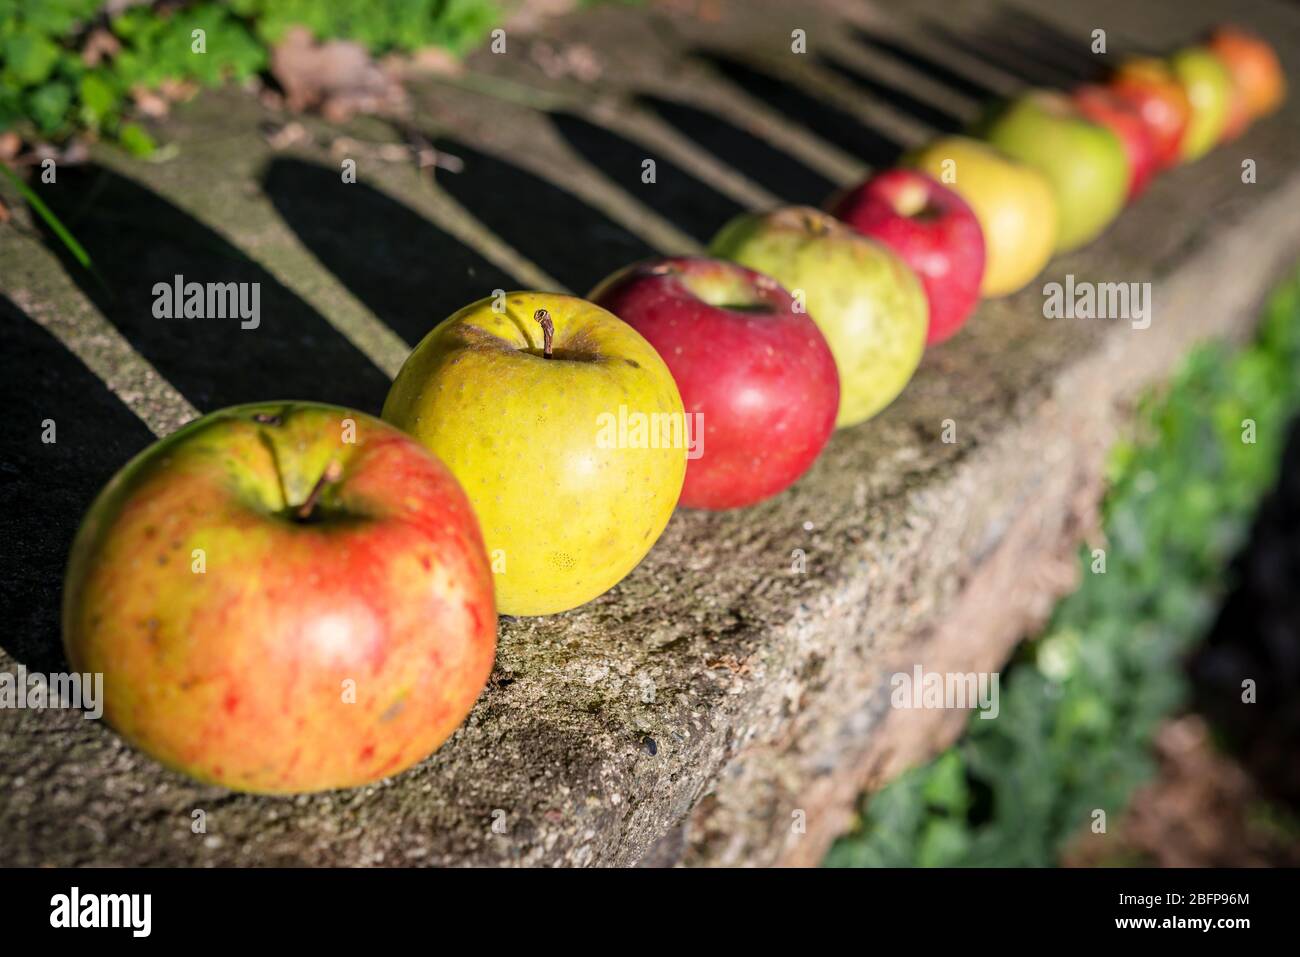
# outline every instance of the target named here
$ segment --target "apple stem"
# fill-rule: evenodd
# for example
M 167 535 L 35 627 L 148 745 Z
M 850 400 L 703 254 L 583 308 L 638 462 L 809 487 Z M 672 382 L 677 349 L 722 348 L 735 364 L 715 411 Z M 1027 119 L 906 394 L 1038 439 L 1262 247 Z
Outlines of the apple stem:
M 545 308 L 538 308 L 534 315 L 534 319 L 541 325 L 544 338 L 544 358 L 549 359 L 553 357 L 552 353 L 554 329 L 554 325 L 549 313 Z
M 815 215 L 805 214 L 805 227 L 816 236 L 822 236 L 829 232 L 829 227 L 824 217 L 819 214 Z
M 307 498 L 297 510 L 296 515 L 299 520 L 305 520 L 309 519 L 326 484 L 337 481 L 342 472 L 342 467 L 337 460 L 331 460 L 313 487 Z

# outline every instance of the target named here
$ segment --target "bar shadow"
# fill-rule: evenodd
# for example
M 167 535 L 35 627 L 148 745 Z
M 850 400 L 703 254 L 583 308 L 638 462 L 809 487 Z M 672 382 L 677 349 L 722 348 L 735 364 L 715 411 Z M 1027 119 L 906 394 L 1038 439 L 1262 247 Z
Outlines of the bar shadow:
M 0 646 L 30 671 L 47 674 L 69 670 L 59 634 L 62 581 L 71 544 L 82 517 L 96 495 L 121 466 L 153 440 L 152 432 L 69 350 L 4 296 L 0 294 L 0 336 L 5 344 L 6 374 L 0 377 L 0 397 L 8 422 L 0 442 L 0 513 L 5 514 L 5 533 L 0 538 L 0 572 L 6 584 L 0 590 L 0 614 L 7 625 L 0 633 Z M 53 423 L 53 442 L 42 441 L 47 419 Z
M 964 121 L 957 116 L 864 73 L 858 69 L 832 57 L 820 56 L 816 62 L 842 76 L 856 86 L 868 92 L 875 98 L 893 106 L 934 130 L 945 133 L 957 133 L 965 127 Z
M 854 38 L 869 49 L 883 54 L 903 63 L 966 96 L 979 101 L 985 101 L 997 98 L 999 94 L 996 90 L 960 72 L 930 56 L 907 47 L 895 40 L 885 36 L 872 33 L 864 28 L 854 27 Z
M 145 187 L 107 168 L 91 164 L 60 169 L 57 183 L 37 187 L 41 196 L 86 250 L 104 282 L 98 282 L 42 223 L 43 238 L 84 292 L 142 356 L 198 408 L 207 411 L 242 402 L 289 398 L 326 401 L 377 413 L 388 388 L 388 378 L 320 314 L 222 236 Z M 178 274 L 188 283 L 244 283 L 250 297 L 255 283 L 260 301 L 256 328 L 243 328 L 241 318 L 158 318 L 154 307 L 163 296 L 156 284 L 172 286 Z
M 923 28 L 946 45 L 1001 69 L 1025 83 L 1034 86 L 1067 87 L 1079 81 L 1079 76 L 1059 64 L 1045 61 L 1031 48 L 1009 36 L 1000 34 L 991 37 L 981 31 L 958 33 L 935 21 L 929 21 Z
M 1104 57 L 1091 53 L 1091 30 L 1071 34 L 1058 25 L 1019 9 L 1013 10 L 1005 7 L 999 9 L 983 29 L 986 38 L 1011 38 L 1021 51 L 1030 51 L 1038 60 L 1055 64 L 1065 76 L 1075 83 L 1096 81 L 1106 73 L 1109 59 L 1116 51 L 1112 49 L 1114 42 L 1108 31 L 1107 44 L 1110 53 Z
M 649 95 L 638 96 L 638 104 L 651 110 L 684 135 L 753 181 L 787 202 L 794 204 L 821 205 L 835 189 L 834 183 L 767 141 L 714 114 L 678 102 Z
M 409 344 L 417 344 L 434 326 L 468 303 L 493 295 L 495 289 L 511 290 L 520 287 L 519 281 L 391 196 L 363 182 L 344 183 L 337 170 L 298 158 L 275 158 L 263 170 L 262 187 L 280 215 L 327 271 L 339 278 L 349 291 Z
M 502 239 L 580 296 L 607 275 L 631 262 L 655 256 L 656 251 L 630 231 L 565 190 L 510 163 L 451 140 L 439 138 L 435 148 L 463 159 L 463 172 L 441 176 L 440 185 Z
M 1072 36 L 1059 25 L 1028 9 L 1017 8 L 1014 12 L 1004 11 L 998 15 L 1005 17 L 1011 16 L 1023 31 L 1037 38 L 1046 45 L 1066 53 L 1080 63 L 1098 64 L 1103 72 L 1107 63 L 1113 64 L 1124 57 L 1142 55 L 1159 55 L 1158 49 L 1148 41 L 1144 42 L 1129 35 L 1122 35 L 1112 28 L 1107 28 L 1107 52 L 1104 59 L 1099 61 L 1091 52 L 1091 32 L 1086 36 Z
M 723 53 L 699 49 L 694 54 L 750 95 L 826 140 L 871 166 L 881 168 L 893 165 L 903 150 L 901 145 L 886 135 L 866 126 L 851 114 L 830 105 L 774 76 Z
M 649 147 L 635 142 L 572 113 L 556 112 L 550 114 L 551 123 L 569 144 L 617 185 L 685 232 L 706 244 L 726 222 L 744 211 L 744 207 L 661 156 L 652 155 Z M 644 163 L 647 159 L 654 160 L 654 183 L 643 182 Z

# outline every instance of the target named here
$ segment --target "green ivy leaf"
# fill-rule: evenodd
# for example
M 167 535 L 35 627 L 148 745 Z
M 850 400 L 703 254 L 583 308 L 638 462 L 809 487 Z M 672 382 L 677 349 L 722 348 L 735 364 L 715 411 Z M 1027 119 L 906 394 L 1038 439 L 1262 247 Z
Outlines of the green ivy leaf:
M 41 83 L 49 77 L 60 56 L 60 48 L 47 37 L 31 29 L 20 28 L 4 39 L 4 71 L 21 85 L 33 86 Z
M 28 106 L 33 119 L 42 131 L 48 133 L 56 131 L 64 124 L 72 99 L 72 90 L 68 84 L 60 82 L 52 82 L 39 87 L 28 96 Z
M 125 149 L 133 155 L 142 157 L 152 154 L 156 148 L 156 144 L 152 137 L 141 127 L 136 124 L 126 124 L 118 131 L 118 141 Z
M 104 71 L 94 71 L 82 76 L 79 86 L 79 93 L 84 120 L 90 125 L 97 127 L 106 121 L 117 109 L 120 103 L 120 96 L 108 73 Z

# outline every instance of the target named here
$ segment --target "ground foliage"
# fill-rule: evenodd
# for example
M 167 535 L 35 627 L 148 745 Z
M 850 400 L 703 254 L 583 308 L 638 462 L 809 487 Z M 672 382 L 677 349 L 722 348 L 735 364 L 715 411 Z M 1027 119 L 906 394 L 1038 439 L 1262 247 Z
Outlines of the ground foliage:
M 1071 839 L 1089 827 L 1098 808 L 1113 822 L 1134 790 L 1155 772 L 1150 744 L 1158 726 L 1187 703 L 1190 691 L 1184 660 L 1206 631 L 1230 583 L 1226 571 L 1248 532 L 1255 506 L 1276 477 L 1290 418 L 1300 406 L 1300 277 L 1299 272 L 1272 295 L 1255 342 L 1242 350 L 1219 342 L 1198 348 L 1171 383 L 1142 402 L 1132 438 L 1117 445 L 1108 464 L 1109 487 L 1103 506 L 1105 573 L 1095 573 L 1092 547 L 1081 549 L 1082 585 L 1059 604 L 1042 636 L 1024 643 L 1002 675 L 1001 714 L 996 720 L 971 719 L 964 738 L 926 766 L 911 770 L 865 801 L 857 830 L 836 843 L 825 862 L 830 866 L 1049 866 Z

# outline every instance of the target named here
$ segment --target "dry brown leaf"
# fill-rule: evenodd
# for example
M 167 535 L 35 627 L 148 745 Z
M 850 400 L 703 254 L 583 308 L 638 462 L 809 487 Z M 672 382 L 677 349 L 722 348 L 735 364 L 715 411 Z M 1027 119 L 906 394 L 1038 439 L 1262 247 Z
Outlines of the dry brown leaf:
M 198 84 L 191 80 L 183 80 L 172 78 L 165 78 L 158 86 L 158 93 L 171 102 L 183 102 L 192 99 L 198 92 L 200 88 Z
M 142 86 L 138 86 L 131 89 L 131 94 L 137 108 L 144 115 L 155 118 L 165 117 L 169 113 L 170 107 L 168 100 L 153 90 Z
M 299 122 L 291 122 L 281 126 L 269 129 L 264 131 L 265 138 L 270 146 L 277 151 L 286 149 L 298 143 L 303 142 L 309 139 L 308 131 Z
M 465 71 L 465 65 L 461 59 L 446 49 L 435 47 L 427 47 L 416 51 L 408 56 L 389 56 L 381 65 L 392 75 L 401 76 L 412 73 L 446 77 L 462 76 Z
M 93 67 L 117 55 L 121 48 L 121 44 L 113 33 L 103 27 L 95 27 L 88 35 L 81 52 L 82 61 L 86 66 Z
M 405 95 L 400 85 L 379 68 L 363 47 L 350 41 L 334 40 L 318 44 L 306 28 L 294 27 L 271 52 L 271 72 L 284 91 L 287 105 L 292 109 L 300 111 L 316 109 L 333 122 L 343 121 L 358 112 L 383 113 L 399 111 L 405 104 Z
M 22 145 L 21 137 L 14 131 L 0 132 L 0 160 L 11 161 L 17 156 L 21 149 Z

